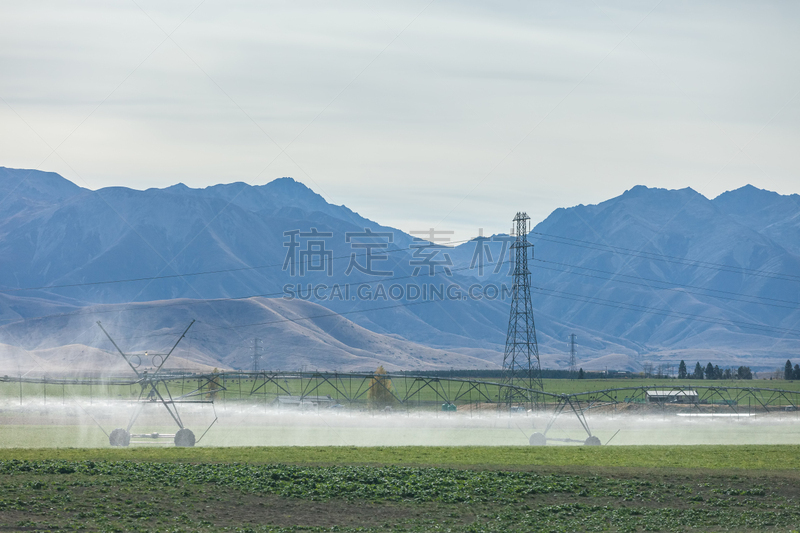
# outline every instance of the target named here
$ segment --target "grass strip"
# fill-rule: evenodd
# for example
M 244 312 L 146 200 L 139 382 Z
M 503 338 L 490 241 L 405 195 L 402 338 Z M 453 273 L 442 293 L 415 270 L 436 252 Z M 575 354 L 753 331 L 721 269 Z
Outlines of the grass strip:
M 551 447 L 280 447 L 116 448 L 0 449 L 0 460 L 130 461 L 151 462 L 232 463 L 318 465 L 396 465 L 498 468 L 521 468 L 541 466 L 569 466 L 704 469 L 780 470 L 800 470 L 800 445 L 709 445 L 705 446 L 624 446 L 602 447 L 569 446 Z

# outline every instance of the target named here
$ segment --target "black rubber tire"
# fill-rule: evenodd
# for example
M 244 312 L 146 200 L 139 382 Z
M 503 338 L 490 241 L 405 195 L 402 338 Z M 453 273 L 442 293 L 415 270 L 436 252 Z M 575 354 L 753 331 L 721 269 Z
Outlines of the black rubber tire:
M 193 447 L 196 441 L 194 433 L 190 430 L 186 428 L 181 428 L 176 434 L 174 440 L 175 445 L 179 447 Z
M 546 446 L 546 438 L 544 434 L 537 432 L 531 435 L 529 439 L 529 444 L 532 446 Z
M 113 430 L 109 436 L 109 442 L 111 446 L 120 447 L 125 447 L 129 446 L 130 442 L 130 433 L 124 429 L 118 428 Z
M 601 442 L 599 438 L 595 436 L 590 436 L 585 440 L 584 445 L 589 446 L 600 446 Z

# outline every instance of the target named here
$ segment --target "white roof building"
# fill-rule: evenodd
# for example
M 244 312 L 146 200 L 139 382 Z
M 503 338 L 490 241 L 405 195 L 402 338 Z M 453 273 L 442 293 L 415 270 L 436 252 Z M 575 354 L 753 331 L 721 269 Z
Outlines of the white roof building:
M 693 390 L 647 390 L 645 393 L 648 401 L 651 402 L 674 403 L 695 403 L 698 399 L 698 393 Z

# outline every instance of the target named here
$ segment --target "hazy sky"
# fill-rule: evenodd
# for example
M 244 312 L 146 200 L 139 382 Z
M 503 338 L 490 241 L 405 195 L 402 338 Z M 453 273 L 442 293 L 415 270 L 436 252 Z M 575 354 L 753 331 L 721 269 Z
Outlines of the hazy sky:
M 783 193 L 800 193 L 800 2 L 782 2 L 483 2 L 431 0 L 401 2 L 216 1 L 119 1 L 113 2 L 3 2 L 0 9 L 0 166 L 54 170 L 85 188 L 121 185 L 137 188 L 164 187 L 180 181 L 194 188 L 236 180 L 260 185 L 281 176 L 294 176 L 335 204 L 344 204 L 365 216 L 408 231 L 431 227 L 456 230 L 456 238 L 508 230 L 514 212 L 526 209 L 536 223 L 557 207 L 604 201 L 637 184 L 673 188 L 691 187 L 710 197 L 748 183 Z

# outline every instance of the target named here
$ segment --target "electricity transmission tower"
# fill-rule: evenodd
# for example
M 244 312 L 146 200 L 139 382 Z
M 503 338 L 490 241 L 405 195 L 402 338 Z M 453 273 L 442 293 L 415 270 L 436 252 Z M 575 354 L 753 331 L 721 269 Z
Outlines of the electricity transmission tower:
M 258 338 L 254 338 L 253 347 L 252 372 L 259 372 L 259 364 L 261 357 L 261 348 L 260 344 L 262 340 Z
M 516 240 L 511 246 L 511 253 L 514 257 L 514 264 L 511 307 L 503 365 L 503 384 L 512 386 L 503 388 L 505 397 L 501 399 L 510 407 L 515 404 L 529 404 L 532 408 L 538 400 L 538 396 L 513 387 L 521 387 L 540 391 L 543 389 L 538 349 L 531 300 L 530 272 L 528 268 L 529 248 L 532 254 L 533 245 L 527 239 L 529 218 L 525 212 L 518 212 L 514 219 Z
M 576 334 L 572 333 L 570 336 L 570 348 L 569 371 L 569 375 L 570 379 L 574 379 L 575 377 L 577 363 L 576 362 Z

